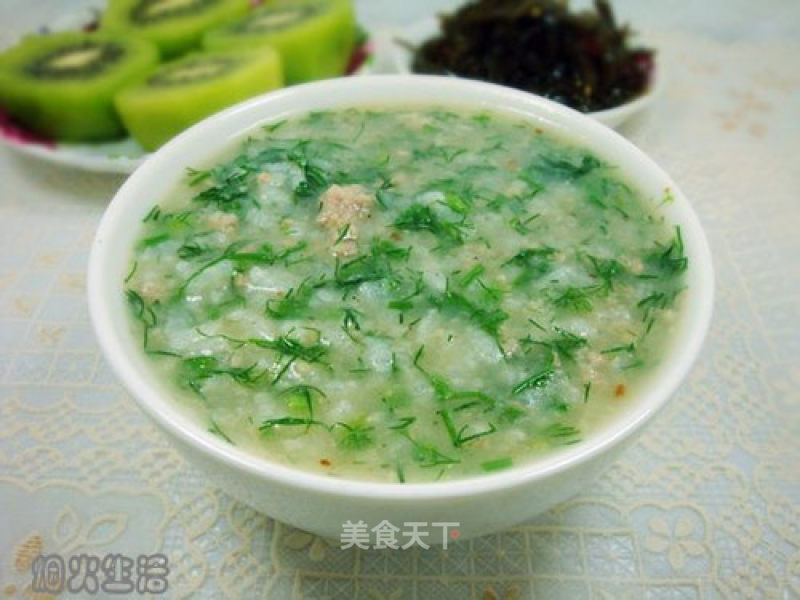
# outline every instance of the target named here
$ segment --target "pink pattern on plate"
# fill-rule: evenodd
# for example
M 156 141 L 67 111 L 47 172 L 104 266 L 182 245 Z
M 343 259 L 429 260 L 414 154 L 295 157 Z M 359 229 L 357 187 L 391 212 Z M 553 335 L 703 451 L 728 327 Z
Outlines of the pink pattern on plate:
M 56 148 L 55 142 L 51 140 L 33 133 L 17 124 L 12 119 L 7 113 L 0 109 L 0 135 L 8 140 L 16 143 L 29 144 L 38 144 L 46 146 L 50 148 Z
M 347 75 L 351 75 L 363 66 L 367 62 L 374 51 L 374 46 L 372 42 L 368 41 L 354 49 L 345 72 Z

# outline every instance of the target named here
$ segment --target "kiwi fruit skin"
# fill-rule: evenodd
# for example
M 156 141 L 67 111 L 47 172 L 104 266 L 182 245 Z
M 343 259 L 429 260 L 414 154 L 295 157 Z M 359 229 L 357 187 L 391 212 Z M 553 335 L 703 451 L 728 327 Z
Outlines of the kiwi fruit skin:
M 200 47 L 203 34 L 209 29 L 231 20 L 244 16 L 249 11 L 249 0 L 110 0 L 101 18 L 99 30 L 118 34 L 145 38 L 158 46 L 163 59 L 172 59 Z
M 132 137 L 146 150 L 154 150 L 183 130 L 213 113 L 245 99 L 283 86 L 284 80 L 280 59 L 276 51 L 266 48 L 257 52 L 238 51 L 193 52 L 180 59 L 162 65 L 141 82 L 118 93 L 115 99 L 115 104 L 124 123 Z
M 40 136 L 66 142 L 92 142 L 109 140 L 124 137 L 125 131 L 113 103 L 115 94 L 125 86 L 139 81 L 158 64 L 159 56 L 157 48 L 145 40 L 119 38 L 96 33 L 64 32 L 41 35 L 32 35 L 22 39 L 18 44 L 0 55 L 0 105 L 14 120 Z
M 293 84 L 343 75 L 354 49 L 356 37 L 356 23 L 355 14 L 351 0 L 273 0 L 243 19 L 223 25 L 206 33 L 203 39 L 204 47 L 211 50 L 220 49 L 235 49 L 272 47 L 281 55 L 287 84 Z M 258 28 L 257 23 L 262 22 L 281 12 L 294 10 L 314 13 L 297 23 L 268 30 Z

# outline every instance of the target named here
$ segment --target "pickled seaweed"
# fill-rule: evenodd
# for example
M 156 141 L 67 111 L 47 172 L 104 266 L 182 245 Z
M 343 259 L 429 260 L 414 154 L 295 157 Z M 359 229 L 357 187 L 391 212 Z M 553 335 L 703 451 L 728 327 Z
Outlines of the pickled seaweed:
M 626 102 L 644 93 L 649 85 L 654 66 L 652 50 L 629 44 L 630 30 L 626 25 L 618 26 L 607 0 L 595 0 L 595 10 L 571 14 L 566 0 L 474 0 L 451 15 L 441 16 L 441 34 L 424 42 L 414 53 L 413 70 L 420 73 L 447 74 L 493 82 L 538 94 L 585 112 L 608 109 Z

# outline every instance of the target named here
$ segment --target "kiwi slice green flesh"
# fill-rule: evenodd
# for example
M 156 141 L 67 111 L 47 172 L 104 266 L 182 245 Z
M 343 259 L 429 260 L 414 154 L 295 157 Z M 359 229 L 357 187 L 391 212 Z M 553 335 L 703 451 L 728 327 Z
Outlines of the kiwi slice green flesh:
M 353 8 L 351 0 L 299 0 L 285 4 L 271 5 L 253 12 L 248 17 L 210 31 L 204 36 L 203 45 L 209 49 L 223 49 L 271 47 L 278 51 L 283 62 L 286 79 L 289 84 L 343 75 L 353 50 L 356 37 L 356 28 Z
M 152 44 L 142 40 L 122 39 L 96 34 L 66 32 L 26 37 L 18 44 L 0 55 L 0 106 L 23 126 L 44 137 L 65 141 L 98 141 L 118 138 L 124 135 L 124 129 L 113 105 L 113 97 L 123 87 L 144 77 L 158 62 L 158 51 Z
M 132 35 L 150 40 L 158 46 L 164 58 L 174 58 L 200 46 L 202 35 L 209 29 L 247 14 L 250 0 L 109 0 L 108 6 L 101 18 L 100 30 Z
M 123 121 L 133 137 L 146 149 L 153 150 L 181 131 L 211 114 L 247 98 L 283 86 L 283 77 L 280 59 L 275 51 L 268 48 L 256 52 L 232 51 L 192 53 L 176 61 L 164 64 L 139 84 L 119 92 L 115 102 Z

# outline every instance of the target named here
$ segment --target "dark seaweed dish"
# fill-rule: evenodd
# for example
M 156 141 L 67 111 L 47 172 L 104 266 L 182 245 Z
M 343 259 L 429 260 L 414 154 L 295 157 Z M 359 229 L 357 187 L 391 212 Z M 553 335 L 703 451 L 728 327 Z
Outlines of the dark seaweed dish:
M 465 477 L 505 469 L 577 442 L 619 412 L 668 347 L 670 330 L 680 318 L 687 263 L 680 230 L 663 221 L 658 208 L 672 196 L 647 197 L 628 184 L 614 165 L 527 122 L 497 113 L 404 107 L 307 113 L 264 127 L 208 165 L 200 165 L 144 217 L 124 283 L 134 330 L 159 377 L 221 439 L 269 460 L 332 476 L 390 482 L 419 482 Z
M 595 12 L 571 13 L 565 0 L 478 0 L 469 3 L 455 13 L 441 18 L 441 33 L 416 49 L 412 68 L 416 73 L 449 74 L 496 83 L 535 93 L 585 112 L 609 109 L 633 99 L 647 91 L 653 69 L 653 53 L 649 49 L 630 46 L 628 27 L 618 27 L 607 0 L 595 0 Z

